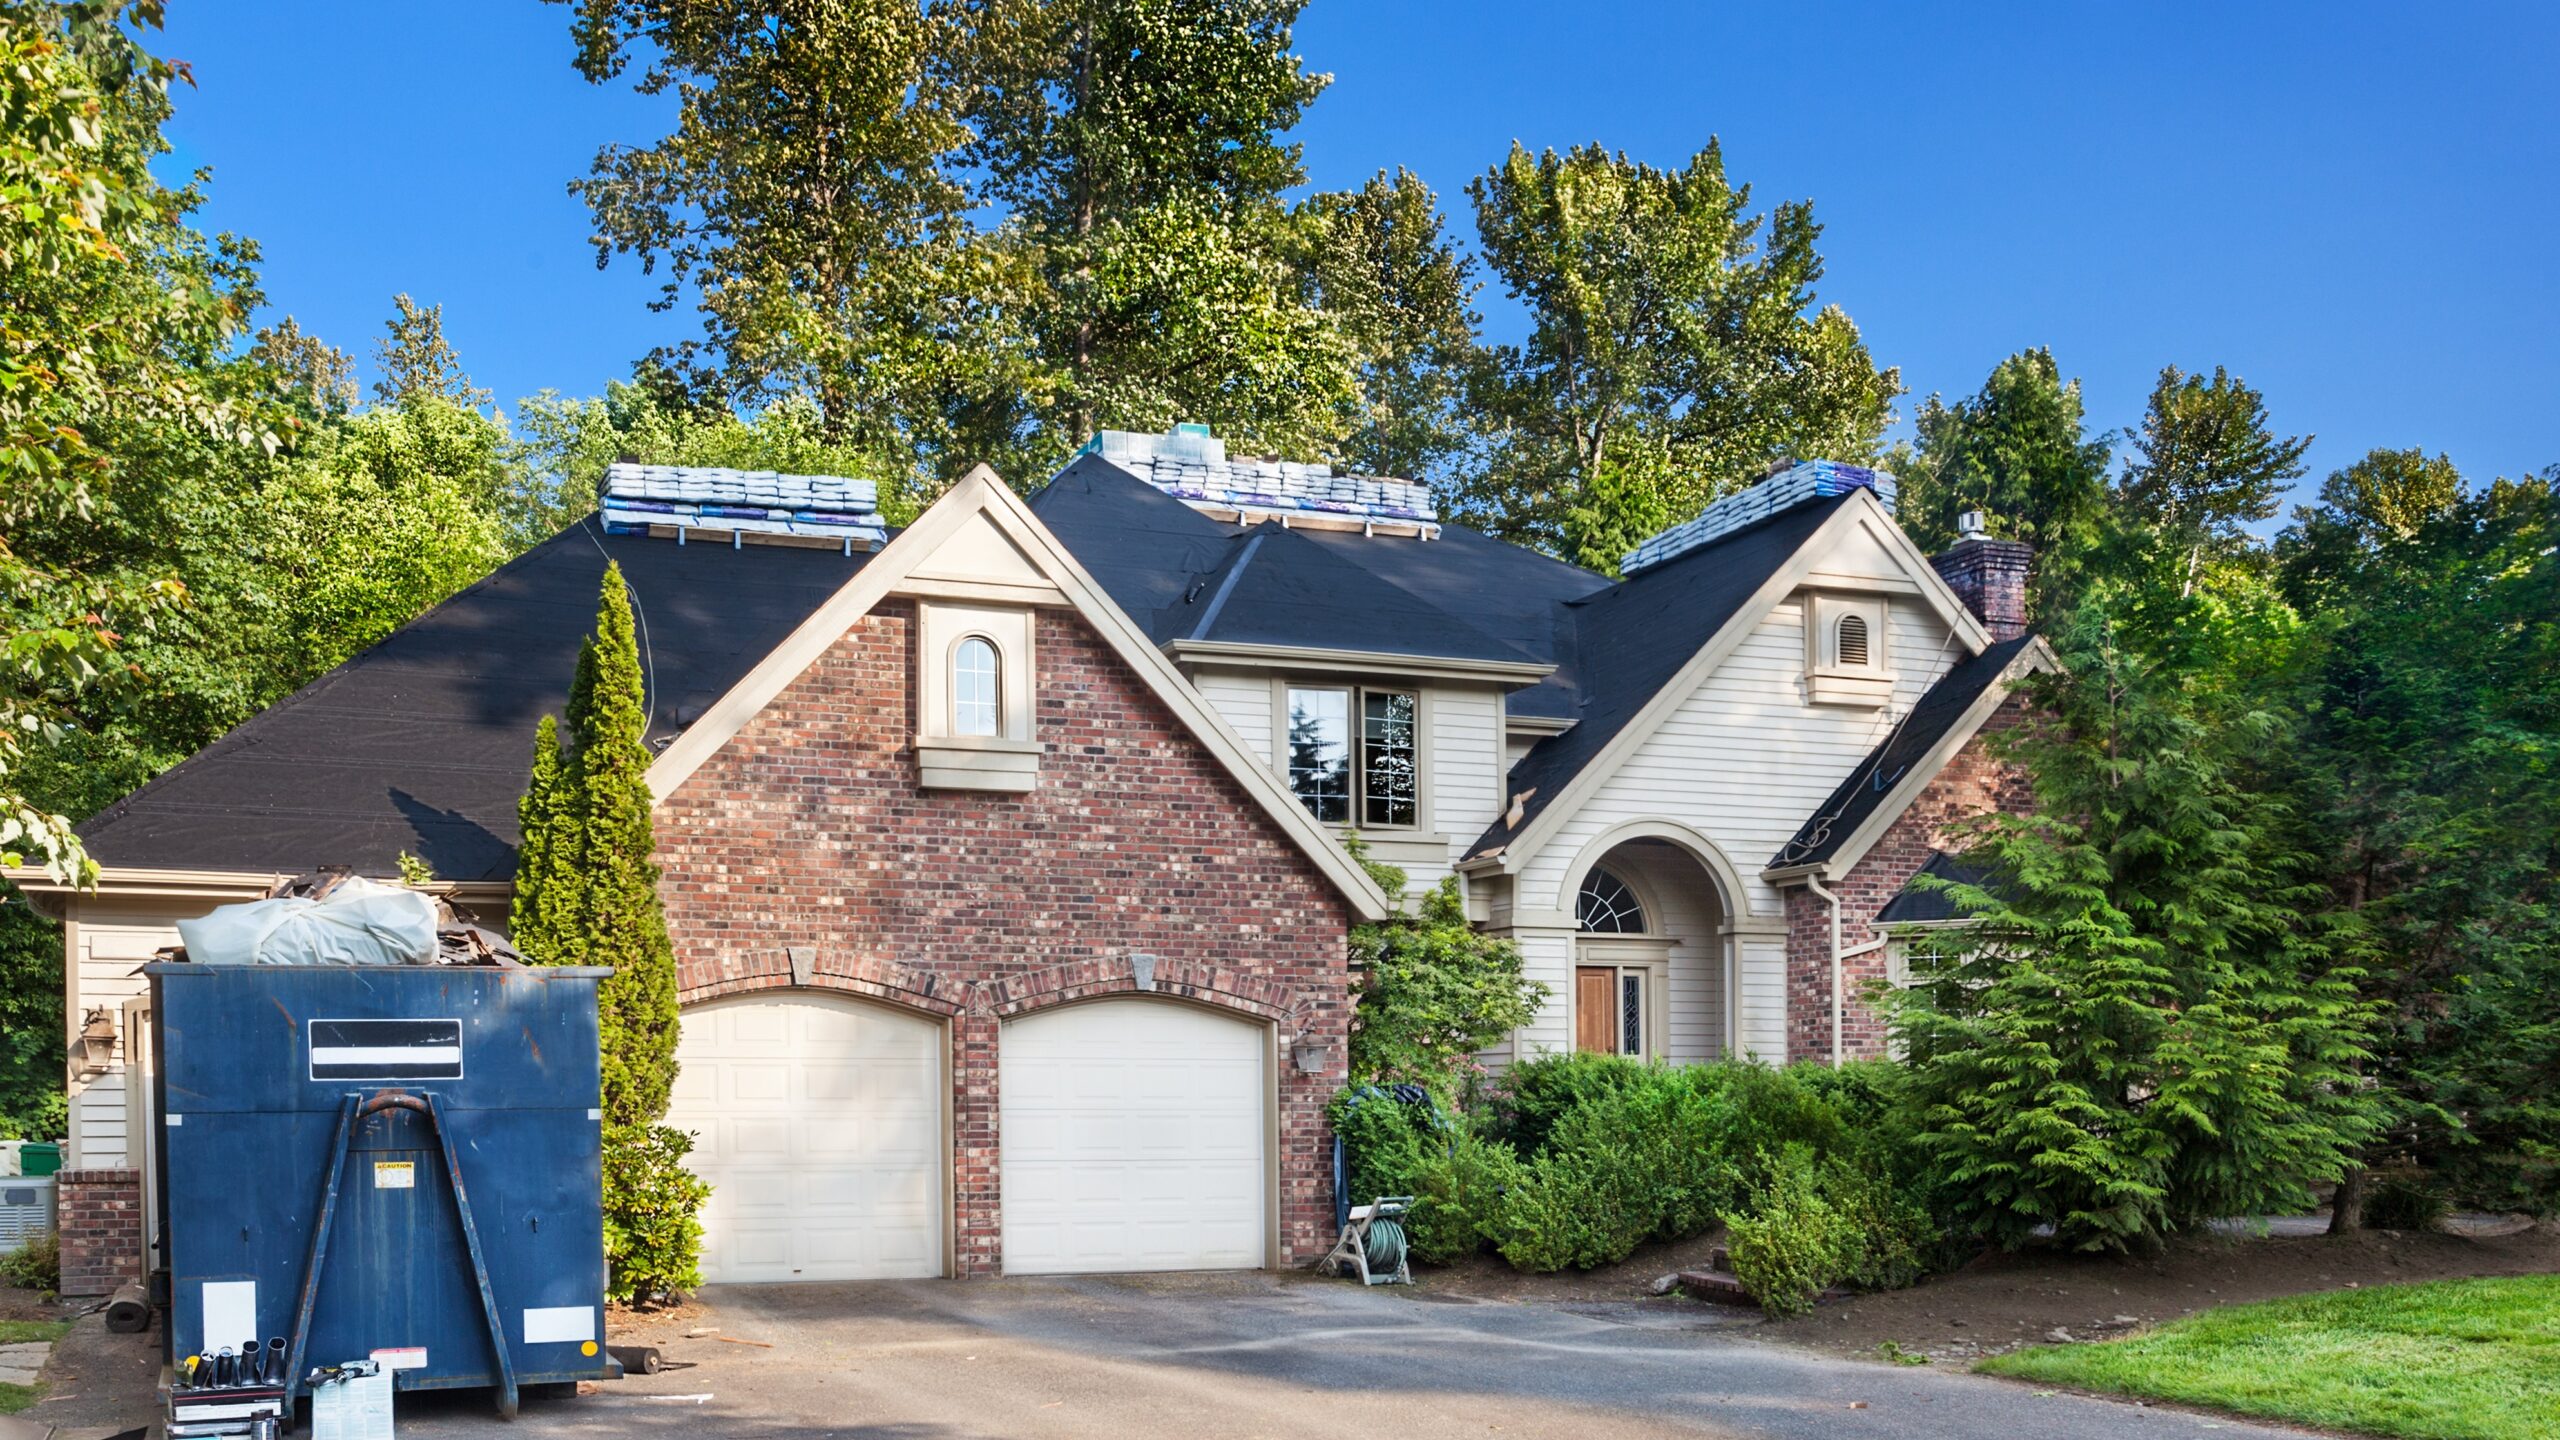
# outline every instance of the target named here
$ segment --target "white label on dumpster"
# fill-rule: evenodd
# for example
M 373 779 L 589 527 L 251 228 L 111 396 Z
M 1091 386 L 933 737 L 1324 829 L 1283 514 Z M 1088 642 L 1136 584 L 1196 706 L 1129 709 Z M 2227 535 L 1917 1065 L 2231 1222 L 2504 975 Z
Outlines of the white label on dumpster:
M 524 1344 L 584 1342 L 596 1337 L 595 1311 L 593 1307 L 526 1308 L 522 1315 Z
M 202 1285 L 200 1320 L 200 1350 L 211 1351 L 227 1346 L 236 1348 L 261 1332 L 257 1322 L 257 1285 L 255 1281 L 207 1281 Z
M 424 1347 L 396 1347 L 375 1349 L 369 1355 L 385 1372 L 408 1369 L 424 1369 L 428 1362 L 428 1350 Z
M 414 1163 L 406 1161 L 376 1161 L 374 1165 L 374 1187 L 378 1189 L 414 1189 Z

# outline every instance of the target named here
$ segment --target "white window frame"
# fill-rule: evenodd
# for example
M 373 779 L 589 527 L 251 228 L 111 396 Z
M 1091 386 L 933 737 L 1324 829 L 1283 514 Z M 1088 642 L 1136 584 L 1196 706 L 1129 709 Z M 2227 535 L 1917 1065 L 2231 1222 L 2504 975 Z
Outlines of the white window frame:
M 915 744 L 921 786 L 934 789 L 1026 791 L 1035 786 L 1041 747 L 1033 730 L 1033 612 L 1027 608 L 922 600 L 917 603 Z M 995 652 L 997 730 L 993 735 L 959 733 L 954 682 L 959 649 L 969 639 L 984 640 Z

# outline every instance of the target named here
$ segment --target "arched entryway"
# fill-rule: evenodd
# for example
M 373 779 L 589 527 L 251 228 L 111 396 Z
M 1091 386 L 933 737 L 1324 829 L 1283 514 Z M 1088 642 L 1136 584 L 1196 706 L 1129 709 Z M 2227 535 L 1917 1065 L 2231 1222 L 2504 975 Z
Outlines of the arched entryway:
M 1573 1048 L 1676 1062 L 1708 1060 L 1726 1053 L 1731 1043 L 1731 934 L 1721 889 L 1708 867 L 1673 838 L 1639 834 L 1608 845 L 1580 869 L 1572 901 L 1577 924 L 1571 992 L 1567 997 Z

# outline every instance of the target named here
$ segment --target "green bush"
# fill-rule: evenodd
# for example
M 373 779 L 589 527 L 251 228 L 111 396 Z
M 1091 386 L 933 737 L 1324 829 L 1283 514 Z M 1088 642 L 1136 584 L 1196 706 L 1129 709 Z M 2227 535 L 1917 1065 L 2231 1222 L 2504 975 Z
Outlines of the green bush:
M 1822 1170 L 1806 1146 L 1789 1146 L 1768 1164 L 1768 1181 L 1753 1200 L 1751 1210 L 1727 1215 L 1728 1247 L 1734 1272 L 1748 1293 L 1772 1316 L 1791 1316 L 1808 1311 L 1822 1290 L 1844 1276 L 1856 1264 L 1861 1245 L 1853 1225 L 1826 1196 Z
M 0 1282 L 16 1287 L 50 1293 L 58 1291 L 60 1284 L 60 1258 L 58 1236 L 49 1232 L 28 1239 L 15 1250 L 0 1255 Z
M 1591 1102 L 1620 1094 L 1645 1083 L 1650 1068 L 1622 1057 L 1582 1052 L 1541 1055 L 1512 1064 L 1488 1093 L 1484 1119 L 1489 1137 L 1508 1143 L 1524 1158 L 1546 1150 L 1551 1132 L 1566 1115 Z
M 1484 1139 L 1462 1125 L 1454 1128 L 1445 1149 L 1426 1157 L 1415 1182 L 1416 1205 L 1406 1227 L 1413 1256 L 1430 1263 L 1447 1264 L 1479 1252 L 1498 1229 L 1506 1202 L 1525 1183 L 1526 1171 L 1510 1147 Z
M 700 1208 L 712 1189 L 685 1169 L 682 1162 L 693 1147 L 692 1136 L 671 1127 L 610 1125 L 603 1135 L 604 1236 L 608 1268 L 607 1297 L 622 1304 L 646 1303 L 699 1288 Z
M 2369 1228 L 2403 1231 L 2432 1231 L 2451 1211 L 2451 1204 L 2444 1189 L 2424 1171 L 2409 1165 L 2378 1170 L 2370 1177 L 2362 1209 L 2362 1222 Z

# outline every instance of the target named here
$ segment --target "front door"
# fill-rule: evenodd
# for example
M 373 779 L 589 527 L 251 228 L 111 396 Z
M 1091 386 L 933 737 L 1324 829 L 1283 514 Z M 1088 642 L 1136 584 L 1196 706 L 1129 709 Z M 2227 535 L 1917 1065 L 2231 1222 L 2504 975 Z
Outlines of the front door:
M 1647 1019 L 1645 972 L 1636 966 L 1577 966 L 1575 985 L 1575 1047 L 1582 1051 L 1642 1057 L 1646 1052 Z

